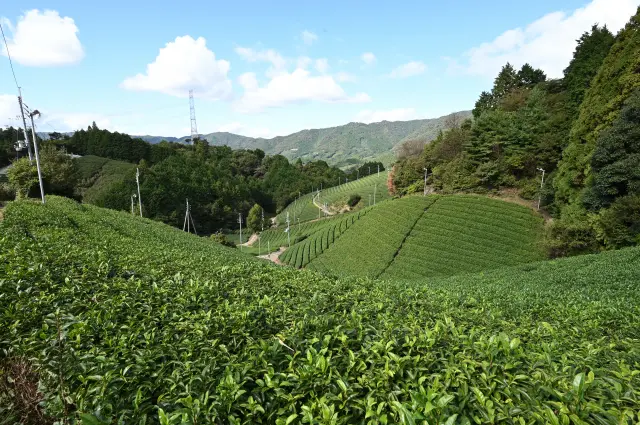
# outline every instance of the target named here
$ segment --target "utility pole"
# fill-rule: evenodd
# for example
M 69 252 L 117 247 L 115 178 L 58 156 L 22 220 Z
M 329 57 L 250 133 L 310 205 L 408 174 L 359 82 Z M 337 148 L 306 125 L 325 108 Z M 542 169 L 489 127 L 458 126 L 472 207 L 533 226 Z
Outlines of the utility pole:
M 542 177 L 541 181 L 539 197 L 537 207 L 538 211 L 540 209 L 541 199 L 543 186 L 544 184 L 545 170 L 541 168 L 538 167 L 537 170 L 542 172 Z
M 380 166 L 381 165 L 377 164 L 377 174 L 379 177 L 380 170 Z
M 142 217 L 142 208 L 140 191 L 139 176 L 139 168 L 136 168 L 136 179 L 138 195 L 139 209 L 140 217 Z
M 45 197 L 43 184 L 42 180 L 42 176 L 39 158 L 39 154 L 38 149 L 36 137 L 35 126 L 33 117 L 36 115 L 40 116 L 40 112 L 37 110 L 35 110 L 29 114 L 31 120 L 32 126 L 32 134 L 34 150 L 35 155 L 36 159 L 37 170 L 40 188 L 42 203 L 45 204 Z
M 238 222 L 240 227 L 239 242 L 240 249 L 242 252 L 242 217 L 241 213 L 239 213 L 237 222 Z
M 288 245 L 290 248 L 290 223 L 289 212 L 287 212 L 286 221 L 287 227 L 285 230 L 286 234 L 287 232 L 288 241 Z
M 190 205 L 188 199 L 186 199 L 186 209 L 184 222 L 183 227 L 183 231 L 185 231 L 185 226 L 187 232 L 190 233 Z M 195 226 L 194 229 L 195 231 Z
M 359 169 L 357 169 L 357 178 L 359 181 Z
M 428 168 L 423 168 L 424 170 L 424 185 L 423 196 L 426 196 L 427 192 L 427 180 Z
M 374 186 L 374 198 L 373 196 L 374 202 L 374 207 L 376 204 L 376 198 L 377 186 L 377 182 Z
M 136 194 L 132 194 L 131 197 L 131 214 L 134 215 L 134 200 L 137 196 Z
M 18 98 L 22 117 L 24 133 L 25 141 L 26 146 L 30 163 L 31 165 L 32 163 L 32 156 L 29 139 L 27 130 L 27 126 L 25 117 L 24 112 L 24 106 L 22 100 L 21 91 L 19 87 L 19 94 Z
M 259 241 L 259 255 L 261 255 L 261 235 L 263 231 L 264 233 L 264 209 L 261 208 L 261 232 L 258 239 Z

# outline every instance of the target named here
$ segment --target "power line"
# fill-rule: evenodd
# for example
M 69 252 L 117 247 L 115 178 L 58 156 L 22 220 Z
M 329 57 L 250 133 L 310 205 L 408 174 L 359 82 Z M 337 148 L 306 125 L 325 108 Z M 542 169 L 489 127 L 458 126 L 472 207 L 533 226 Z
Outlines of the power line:
M 9 50 L 5 35 L 1 24 L 0 25 L 0 31 L 2 34 L 7 54 L 10 64 L 11 69 L 14 79 L 17 88 L 20 90 L 20 87 L 17 81 L 17 80 L 13 66 L 12 61 Z

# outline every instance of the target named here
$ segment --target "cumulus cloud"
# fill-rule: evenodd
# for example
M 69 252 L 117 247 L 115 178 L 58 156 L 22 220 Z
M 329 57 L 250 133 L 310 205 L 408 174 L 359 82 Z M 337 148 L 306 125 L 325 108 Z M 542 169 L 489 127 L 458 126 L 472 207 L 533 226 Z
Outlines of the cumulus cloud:
M 560 11 L 547 14 L 523 28 L 517 28 L 506 31 L 490 42 L 483 43 L 466 52 L 461 63 L 448 62 L 450 70 L 463 69 L 465 73 L 493 78 L 507 61 L 517 67 L 529 62 L 532 66 L 543 69 L 549 77 L 555 78 L 563 76 L 562 70 L 569 64 L 576 45 L 576 40 L 594 24 L 605 25 L 614 33 L 623 27 L 635 12 L 638 5 L 636 0 L 592 0 L 589 4 L 568 14 Z
M 190 36 L 182 36 L 166 44 L 160 51 L 154 62 L 147 65 L 146 73 L 126 78 L 121 85 L 124 89 L 139 91 L 155 91 L 178 97 L 186 97 L 192 88 L 195 96 L 210 99 L 228 99 L 232 94 L 232 84 L 227 75 L 230 68 L 229 62 L 221 59 L 217 60 L 215 54 L 207 48 L 205 39 L 201 37 L 194 39 Z
M 312 45 L 316 40 L 317 42 L 318 36 L 314 33 L 307 30 L 306 30 L 302 32 L 302 38 L 305 44 L 308 45 Z
M 8 19 L 2 18 L 2 24 L 8 28 L 10 33 L 7 40 L 9 51 L 13 60 L 22 65 L 40 67 L 67 65 L 77 63 L 84 57 L 84 50 L 77 36 L 78 30 L 73 19 L 69 17 L 61 17 L 57 11 L 47 10 L 41 12 L 37 9 L 33 9 L 21 16 L 14 27 Z M 6 48 L 3 44 L 2 49 L 3 56 L 7 56 Z
M 237 47 L 235 50 L 238 55 L 248 62 L 267 62 L 271 64 L 271 66 L 267 72 L 267 76 L 273 76 L 285 71 L 286 70 L 287 60 L 275 50 L 271 49 L 259 50 L 243 47 Z
M 423 62 L 417 61 L 411 61 L 396 68 L 392 70 L 389 76 L 391 78 L 405 78 L 422 74 L 426 71 L 426 66 Z
M 369 52 L 368 52 L 361 54 L 361 59 L 368 65 L 372 64 L 376 61 L 376 57 L 373 53 Z
M 237 112 L 257 112 L 270 107 L 277 107 L 292 104 L 313 101 L 332 103 L 357 103 L 370 101 L 370 97 L 364 93 L 359 93 L 353 96 L 349 96 L 332 77 L 327 75 L 317 76 L 312 76 L 309 71 L 299 68 L 290 73 L 286 72 L 275 76 L 264 86 L 258 88 L 254 73 L 252 76 L 246 75 L 240 83 L 245 90 L 243 96 L 235 105 Z
M 329 68 L 328 60 L 325 58 L 320 58 L 322 59 L 317 59 L 315 62 L 315 67 L 317 71 L 323 74 L 327 72 Z
M 335 74 L 336 81 L 340 82 L 353 82 L 357 80 L 356 76 L 347 72 L 342 71 Z
M 20 116 L 20 110 L 18 102 L 16 95 L 4 94 L 0 94 L 0 126 L 22 127 L 22 123 L 21 118 L 17 118 Z
M 414 108 L 397 108 L 399 109 L 383 110 L 363 110 L 358 113 L 355 118 L 355 122 L 370 123 L 384 121 L 405 121 L 419 118 Z

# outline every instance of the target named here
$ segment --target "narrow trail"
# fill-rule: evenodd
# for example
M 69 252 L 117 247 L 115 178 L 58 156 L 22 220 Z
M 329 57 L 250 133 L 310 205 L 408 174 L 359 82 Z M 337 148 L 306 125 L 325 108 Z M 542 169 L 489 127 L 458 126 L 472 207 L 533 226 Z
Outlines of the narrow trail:
M 320 205 L 317 203 L 316 202 L 316 197 L 319 197 L 319 193 L 318 195 L 314 196 L 312 200 L 313 204 L 318 208 L 324 213 L 330 216 L 334 215 L 334 213 L 329 210 L 324 208 L 324 205 Z
M 279 265 L 284 265 L 280 262 L 279 257 L 286 249 L 286 247 L 281 247 L 278 251 L 270 253 L 271 254 L 258 256 L 258 258 L 266 259 L 275 263 Z
M 239 245 L 243 246 L 251 246 L 257 241 L 259 236 L 257 235 L 259 234 L 255 233 L 253 234 L 252 234 L 248 241 L 242 244 Z

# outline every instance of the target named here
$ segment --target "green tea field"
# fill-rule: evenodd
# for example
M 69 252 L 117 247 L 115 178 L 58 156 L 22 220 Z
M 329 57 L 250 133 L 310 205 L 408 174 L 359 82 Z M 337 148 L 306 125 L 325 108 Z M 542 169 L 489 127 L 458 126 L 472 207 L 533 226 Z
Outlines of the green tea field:
M 43 419 L 38 423 L 127 424 L 479 424 L 631 424 L 640 422 L 640 248 L 635 248 L 446 277 L 406 280 L 329 277 L 312 271 L 276 266 L 158 222 L 50 196 L 46 205 L 24 200 L 7 205 L 0 226 L 0 422 L 17 423 L 23 415 Z M 440 200 L 415 196 L 394 217 L 409 232 Z M 365 219 L 386 220 L 383 206 L 397 201 L 386 201 L 355 222 L 319 259 L 342 243 Z M 392 231 L 379 236 L 392 245 L 406 236 Z M 453 202 L 440 212 L 449 214 L 459 207 Z M 482 217 L 489 217 L 491 208 L 481 205 Z M 509 226 L 517 225 L 520 214 L 514 213 Z
M 341 238 L 309 263 L 308 268 L 331 274 L 396 279 L 410 279 L 458 274 L 526 263 L 544 259 L 539 243 L 542 232 L 542 220 L 526 207 L 484 197 L 465 195 L 443 196 L 432 195 L 427 197 L 415 196 L 384 202 L 374 208 L 370 214 L 350 227 Z

